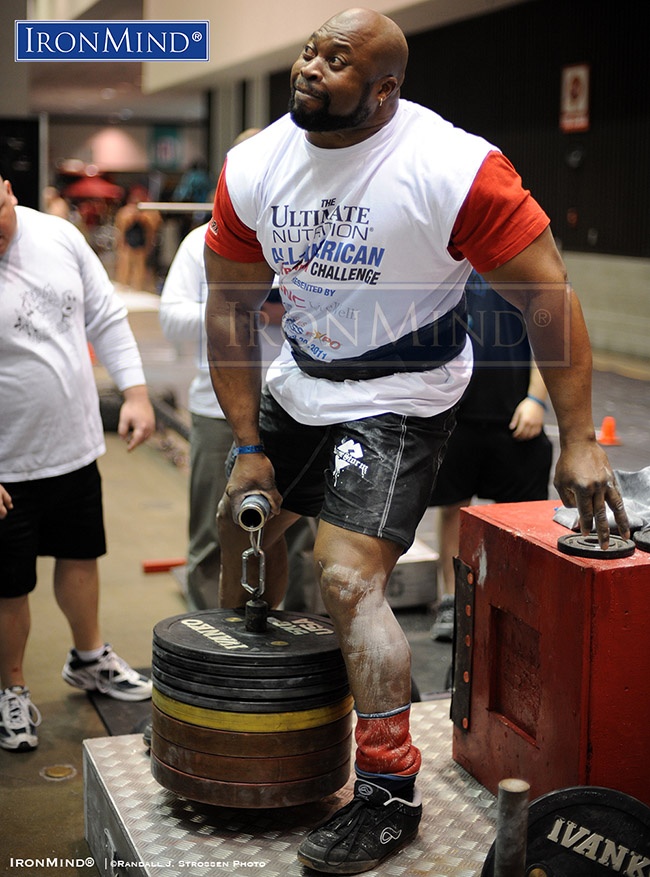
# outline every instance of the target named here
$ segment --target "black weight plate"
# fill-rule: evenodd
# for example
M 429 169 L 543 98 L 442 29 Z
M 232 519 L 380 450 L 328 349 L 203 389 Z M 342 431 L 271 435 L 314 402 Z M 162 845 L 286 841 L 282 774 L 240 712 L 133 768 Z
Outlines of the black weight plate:
M 172 653 L 205 661 L 254 665 L 264 663 L 285 665 L 297 659 L 303 664 L 315 662 L 338 651 L 338 644 L 331 623 L 323 617 L 277 611 L 270 611 L 267 630 L 261 633 L 246 631 L 243 610 L 216 609 L 176 616 L 160 621 L 154 628 L 154 643 Z
M 157 682 L 161 682 L 170 687 L 180 691 L 186 691 L 217 699 L 221 698 L 248 701 L 258 701 L 262 700 L 275 701 L 294 700 L 298 698 L 309 698 L 332 692 L 346 691 L 347 680 L 340 680 L 336 685 L 331 681 L 322 679 L 318 685 L 297 687 L 289 687 L 279 682 L 262 688 L 249 688 L 238 685 L 219 685 L 219 680 L 204 676 L 200 678 L 186 679 L 169 673 L 155 663 L 152 666 L 152 678 Z
M 240 699 L 235 691 L 231 692 L 232 698 L 215 698 L 201 695 L 173 687 L 157 679 L 153 673 L 154 688 L 169 698 L 181 703 L 188 704 L 194 707 L 224 712 L 243 713 L 273 713 L 302 711 L 330 705 L 342 701 L 349 693 L 348 685 L 338 690 L 316 694 L 303 698 L 296 698 L 279 701 L 259 700 L 247 702 Z
M 303 675 L 297 667 L 293 675 L 275 678 L 267 676 L 261 677 L 252 674 L 246 677 L 212 672 L 212 665 L 203 665 L 200 672 L 177 666 L 175 663 L 154 653 L 151 665 L 159 671 L 170 675 L 181 685 L 185 682 L 201 683 L 230 690 L 257 690 L 262 691 L 279 688 L 288 689 L 303 689 L 307 691 L 317 689 L 326 690 L 343 686 L 348 681 L 344 666 L 324 673 Z
M 246 679 L 254 676 L 272 678 L 292 677 L 298 674 L 304 675 L 337 672 L 344 668 L 344 662 L 338 649 L 317 660 L 310 656 L 305 657 L 292 651 L 284 644 L 279 658 L 269 657 L 268 652 L 263 651 L 258 654 L 248 654 L 242 659 L 240 651 L 223 657 L 217 652 L 205 657 L 205 651 L 197 651 L 194 658 L 188 658 L 154 642 L 153 647 L 169 663 L 187 670 L 221 675 L 229 677 Z M 192 666 L 188 666 L 186 662 L 191 662 Z M 181 660 L 186 663 L 177 664 Z
M 301 662 L 299 656 L 291 656 L 289 660 L 284 656 L 283 663 L 270 663 L 253 659 L 246 662 L 237 662 L 236 657 L 231 656 L 221 661 L 214 660 L 208 661 L 200 659 L 200 655 L 195 659 L 176 654 L 153 642 L 151 654 L 172 672 L 171 667 L 187 673 L 204 673 L 222 676 L 232 679 L 265 679 L 292 678 L 298 675 L 306 676 L 310 675 L 319 676 L 325 673 L 345 673 L 345 666 L 340 652 L 337 650 L 325 655 L 318 661 Z
M 635 550 L 634 542 L 613 534 L 609 538 L 609 545 L 607 551 L 600 548 L 597 535 L 591 534 L 584 536 L 580 534 L 571 534 L 559 537 L 557 545 L 558 550 L 568 555 L 586 558 L 609 559 L 619 559 L 631 556 Z
M 307 675 L 319 675 L 330 672 L 339 672 L 345 667 L 340 652 L 336 651 L 324 656 L 318 661 L 301 662 L 299 656 L 292 656 L 288 661 L 285 654 L 283 663 L 278 663 L 258 662 L 255 658 L 243 664 L 230 655 L 225 661 L 193 659 L 172 652 L 154 642 L 152 648 L 153 656 L 176 668 L 190 672 L 200 672 L 225 676 L 229 678 L 238 677 L 245 678 L 272 678 L 293 677 L 298 674 Z
M 650 553 L 650 528 L 644 528 L 644 529 L 636 532 L 633 537 L 634 542 L 639 549 Z
M 526 875 L 553 877 L 597 877 L 615 874 L 626 875 L 646 875 L 650 866 L 650 809 L 635 798 L 614 790 L 598 787 L 574 787 L 547 794 L 533 801 L 529 806 L 526 862 Z M 496 840 L 490 850 L 481 873 L 482 877 L 493 877 Z
M 190 660 L 167 652 L 154 645 L 152 652 L 152 660 L 162 668 L 183 678 L 193 679 L 197 676 L 205 676 L 211 679 L 218 679 L 220 684 L 236 685 L 241 684 L 247 687 L 263 687 L 283 679 L 289 685 L 294 684 L 295 679 L 304 679 L 306 685 L 316 684 L 324 677 L 344 677 L 346 673 L 345 665 L 339 655 L 335 661 L 303 664 L 298 660 L 290 660 L 287 666 L 267 666 L 260 668 L 248 665 L 242 666 Z
M 221 687 L 204 683 L 191 682 L 177 679 L 152 666 L 152 680 L 158 689 L 166 693 L 175 692 L 175 699 L 183 701 L 186 697 L 193 703 L 201 699 L 206 700 L 205 707 L 209 701 L 212 709 L 221 709 L 224 702 L 230 702 L 239 705 L 246 704 L 274 704 L 278 711 L 308 708 L 311 704 L 321 705 L 324 697 L 326 703 L 340 700 L 350 692 L 347 683 L 337 687 L 320 687 L 308 689 L 294 689 L 288 690 L 281 687 L 265 690 L 259 690 Z M 289 705 L 298 703 L 303 705 L 299 707 Z

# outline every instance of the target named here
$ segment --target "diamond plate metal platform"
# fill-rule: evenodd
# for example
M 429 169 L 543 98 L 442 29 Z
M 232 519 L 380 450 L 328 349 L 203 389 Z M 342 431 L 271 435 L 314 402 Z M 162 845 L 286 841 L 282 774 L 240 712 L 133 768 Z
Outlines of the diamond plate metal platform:
M 316 873 L 298 863 L 295 852 L 303 836 L 349 800 L 352 794 L 353 776 L 340 792 L 312 805 L 274 810 L 245 810 L 204 805 L 180 798 L 157 784 L 150 772 L 149 759 L 140 734 L 84 740 L 85 813 L 86 837 L 101 877 L 198 877 L 253 874 L 257 877 L 307 877 Z M 449 698 L 414 704 L 412 710 L 412 735 L 423 754 L 423 766 L 417 782 L 423 799 L 423 816 L 417 840 L 368 873 L 369 877 L 477 877 L 496 834 L 496 799 L 451 759 L 452 725 L 449 716 Z

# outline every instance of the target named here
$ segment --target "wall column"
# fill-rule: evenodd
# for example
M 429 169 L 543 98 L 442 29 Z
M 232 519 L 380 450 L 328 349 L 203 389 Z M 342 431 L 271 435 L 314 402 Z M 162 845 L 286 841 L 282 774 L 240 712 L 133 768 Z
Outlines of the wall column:
M 26 20 L 27 16 L 26 8 L 27 4 L 26 0 L 3 0 L 0 21 L 0 81 L 3 85 L 0 89 L 0 117 L 24 117 L 28 115 L 29 101 L 29 63 L 23 62 L 17 64 L 14 60 L 15 55 L 14 42 L 14 20 Z
M 247 99 L 247 104 L 244 109 L 245 113 L 245 127 L 264 128 L 269 122 L 269 77 L 265 73 L 254 78 L 247 80 L 247 87 L 246 91 Z

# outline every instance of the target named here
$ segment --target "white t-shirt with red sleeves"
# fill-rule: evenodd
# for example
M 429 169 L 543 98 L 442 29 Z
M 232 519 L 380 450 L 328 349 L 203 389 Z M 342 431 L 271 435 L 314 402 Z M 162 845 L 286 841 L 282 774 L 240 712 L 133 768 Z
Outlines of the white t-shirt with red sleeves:
M 525 248 L 546 226 L 528 220 L 529 232 L 518 231 L 515 245 L 512 232 L 497 232 L 495 244 L 480 249 L 465 229 L 478 225 L 475 206 L 469 219 L 459 226 L 459 216 L 489 155 L 500 155 L 489 142 L 458 129 L 430 110 L 402 100 L 392 120 L 371 138 L 344 149 L 325 149 L 313 146 L 287 116 L 230 151 L 217 191 L 213 216 L 205 241 L 220 255 L 241 262 L 266 261 L 280 277 L 280 292 L 285 311 L 283 331 L 303 353 L 321 364 L 351 358 L 394 342 L 441 317 L 459 302 L 472 265 L 452 244 L 456 232 L 475 256 L 488 266 L 491 256 Z M 276 400 L 300 423 L 325 424 L 390 412 L 426 417 L 446 411 L 459 400 L 471 375 L 472 357 L 469 339 L 461 353 L 447 364 L 430 370 L 394 374 L 367 380 L 338 382 L 309 376 L 298 368 L 287 343 L 267 372 L 267 383 Z M 499 212 L 513 214 L 528 197 L 518 178 L 516 187 L 506 186 L 502 197 L 509 206 Z

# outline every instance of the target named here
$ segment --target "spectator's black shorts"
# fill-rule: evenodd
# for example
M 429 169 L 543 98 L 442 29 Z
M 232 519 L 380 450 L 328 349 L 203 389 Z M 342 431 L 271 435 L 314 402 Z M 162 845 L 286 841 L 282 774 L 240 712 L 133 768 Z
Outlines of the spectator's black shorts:
M 454 505 L 474 497 L 501 502 L 523 502 L 547 499 L 552 458 L 552 444 L 544 432 L 533 439 L 524 441 L 515 440 L 508 426 L 480 421 L 459 420 L 446 452 L 429 504 L 433 506 Z
M 0 597 L 17 597 L 29 593 L 36 586 L 36 560 L 39 555 L 65 559 L 94 559 L 106 553 L 106 547 L 103 517 L 101 480 L 97 464 L 93 463 L 79 470 L 65 475 L 31 481 L 2 483 L 12 497 L 13 507 L 0 523 Z
M 283 496 L 283 508 L 298 514 L 320 518 L 328 523 L 359 533 L 392 540 L 407 549 L 412 544 L 418 524 L 426 509 L 436 472 L 454 423 L 453 411 L 429 418 L 424 418 L 387 414 L 322 427 L 301 425 L 287 414 L 265 389 L 262 398 L 260 429 L 266 452 L 274 466 L 277 488 Z

